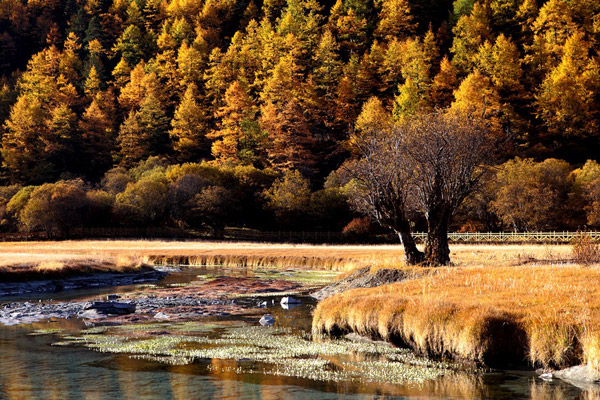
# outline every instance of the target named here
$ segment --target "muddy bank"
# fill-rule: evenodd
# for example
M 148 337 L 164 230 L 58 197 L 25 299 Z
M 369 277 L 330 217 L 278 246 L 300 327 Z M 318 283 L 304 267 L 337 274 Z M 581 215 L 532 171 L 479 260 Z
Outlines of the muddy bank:
M 136 284 L 156 281 L 165 277 L 168 273 L 157 270 L 148 268 L 144 269 L 140 272 L 128 273 L 97 273 L 81 276 L 68 277 L 53 279 L 42 279 L 27 281 L 8 281 L 0 282 L 0 297 L 4 297 L 44 293 L 52 293 L 70 290 L 87 289 L 115 286 L 131 285 Z
M 414 278 L 415 276 L 413 271 L 409 271 L 397 269 L 378 269 L 372 272 L 370 267 L 365 267 L 356 270 L 346 277 L 335 282 L 311 294 L 311 296 L 320 301 L 327 298 L 351 289 L 360 288 L 370 288 Z

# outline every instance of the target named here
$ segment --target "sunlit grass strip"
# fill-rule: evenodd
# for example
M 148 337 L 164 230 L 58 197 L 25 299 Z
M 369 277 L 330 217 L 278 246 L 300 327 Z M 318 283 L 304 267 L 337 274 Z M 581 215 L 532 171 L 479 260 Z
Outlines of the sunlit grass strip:
M 462 359 L 485 363 L 526 361 L 535 366 L 552 367 L 564 367 L 585 362 L 598 369 L 600 364 L 600 267 L 586 267 L 571 265 L 531 265 L 518 267 L 462 268 L 456 267 L 440 268 L 438 272 L 418 278 L 376 288 L 351 290 L 327 299 L 318 305 L 313 319 L 313 332 L 354 331 L 406 343 L 423 353 L 436 356 L 451 355 Z
M 336 271 L 342 271 L 350 269 L 359 264 L 355 260 L 351 260 L 338 257 L 302 256 L 290 256 L 284 255 L 280 256 L 242 255 L 198 255 L 194 256 L 159 256 L 151 257 L 151 260 L 158 265 L 178 265 L 201 266 L 216 266 L 228 268 L 239 268 L 258 269 L 263 268 L 286 269 L 290 268 L 307 269 L 318 269 Z
M 83 240 L 77 241 L 43 242 L 0 242 L 0 270 L 6 265 L 29 264 L 38 264 L 43 261 L 85 259 L 97 260 L 122 257 L 138 257 L 145 262 L 152 260 L 158 263 L 182 263 L 190 265 L 217 265 L 252 268 L 290 268 L 295 266 L 300 268 L 339 271 L 348 271 L 359 267 L 394 268 L 404 265 L 404 256 L 400 245 L 310 245 L 272 244 L 240 242 L 169 241 L 163 240 Z M 529 260 L 541 260 L 552 263 L 562 263 L 572 257 L 570 245 L 476 245 L 454 244 L 450 247 L 452 260 L 456 265 L 467 266 L 504 266 L 520 264 Z
M 150 265 L 140 258 L 131 256 L 77 258 L 56 256 L 46 259 L 37 261 L 31 260 L 24 262 L 19 262 L 18 257 L 13 264 L 0 265 L 0 281 L 23 281 L 45 279 L 58 279 L 97 273 L 132 273 L 139 272 L 145 269 L 151 269 Z

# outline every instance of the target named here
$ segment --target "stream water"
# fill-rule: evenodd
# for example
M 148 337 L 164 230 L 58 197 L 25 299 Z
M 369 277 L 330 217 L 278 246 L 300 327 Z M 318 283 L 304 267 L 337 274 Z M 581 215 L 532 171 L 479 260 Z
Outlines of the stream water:
M 365 380 L 322 380 L 268 373 L 268 363 L 258 363 L 242 359 L 213 358 L 196 360 L 184 365 L 174 365 L 147 359 L 131 358 L 129 354 L 118 354 L 97 352 L 77 343 L 60 346 L 53 345 L 64 339 L 64 335 L 77 335 L 86 328 L 82 320 L 71 319 L 12 326 L 0 326 L 0 399 L 309 399 L 313 400 L 330 399 L 414 398 L 425 399 L 589 399 L 600 398 L 600 392 L 595 389 L 581 389 L 557 380 L 549 382 L 541 381 L 533 372 L 515 371 L 502 371 L 481 373 L 453 371 L 431 380 L 398 384 Z M 276 303 L 265 311 L 274 315 L 284 335 L 297 335 L 303 331 L 310 332 L 311 312 L 315 302 L 302 296 L 303 305 L 286 311 Z M 136 287 L 120 287 L 86 291 L 28 297 L 29 301 L 41 299 L 54 301 L 77 300 L 108 293 L 122 293 L 140 289 Z M 157 284 L 164 287 L 180 285 L 203 276 L 222 275 L 224 270 L 194 269 L 174 273 Z M 202 334 L 215 336 L 213 326 L 225 323 L 257 330 L 257 316 L 207 318 L 207 327 Z M 361 356 L 355 355 L 331 356 L 330 363 L 342 363 L 349 358 Z M 0 299 L 0 303 L 16 299 Z

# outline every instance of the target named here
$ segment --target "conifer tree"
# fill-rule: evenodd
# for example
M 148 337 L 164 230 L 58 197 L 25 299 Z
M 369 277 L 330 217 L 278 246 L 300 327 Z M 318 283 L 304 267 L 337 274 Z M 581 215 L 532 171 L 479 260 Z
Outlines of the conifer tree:
M 119 96 L 119 102 L 122 107 L 129 111 L 133 110 L 141 104 L 146 92 L 144 81 L 146 75 L 144 71 L 145 64 L 141 62 L 132 70 L 131 70 L 129 79 L 126 85 L 123 87 Z
M 298 100 L 293 98 L 278 106 L 270 101 L 261 107 L 260 125 L 267 135 L 268 144 L 266 150 L 269 163 L 276 169 L 285 170 L 302 169 L 311 171 L 316 162 L 314 154 L 308 150 L 314 146 L 314 139 L 308 122 L 303 113 Z
M 448 107 L 454 99 L 454 92 L 458 87 L 459 83 L 453 66 L 446 56 L 441 61 L 438 74 L 434 77 L 431 90 L 431 98 L 433 105 L 442 108 Z
M 356 120 L 355 127 L 355 135 L 361 139 L 359 140 L 368 140 L 368 137 L 375 137 L 375 136 L 388 133 L 392 126 L 392 120 L 389 112 L 385 108 L 381 100 L 376 97 L 371 97 L 368 101 L 364 103 L 360 114 Z
M 457 89 L 454 94 L 455 100 L 451 106 L 451 110 L 468 115 L 481 115 L 489 121 L 491 130 L 499 136 L 501 132 L 500 115 L 502 108 L 499 95 L 496 89 L 488 78 L 476 69 L 465 78 Z
M 47 135 L 47 114 L 39 98 L 31 95 L 23 94 L 18 99 L 11 111 L 9 118 L 5 124 L 5 132 L 2 138 L 2 147 L 1 152 L 4 166 L 14 181 L 39 183 L 52 178 L 54 171 L 45 153 L 45 145 L 42 138 Z
M 456 25 L 453 29 L 454 37 L 450 51 L 454 54 L 452 61 L 458 75 L 466 75 L 474 68 L 474 61 L 479 48 L 485 41 L 490 39 L 491 33 L 491 27 L 489 17 L 489 11 L 486 6 L 480 3 L 475 3 L 470 14 L 460 17 Z
M 550 134 L 556 137 L 564 136 L 558 140 L 562 141 L 570 136 L 584 137 L 597 134 L 597 129 L 600 123 L 600 119 L 598 95 L 600 88 L 600 67 L 597 61 L 589 57 L 590 44 L 585 39 L 583 33 L 574 33 L 567 41 L 564 47 L 564 53 L 559 65 L 551 71 L 543 82 L 536 97 L 537 114 L 544 122 Z
M 52 109 L 47 122 L 48 126 L 48 135 L 41 138 L 44 143 L 44 150 L 50 161 L 56 166 L 56 170 L 63 171 L 73 171 L 75 168 L 74 164 L 76 159 L 75 155 L 78 142 L 80 138 L 76 131 L 76 115 L 67 104 L 61 104 Z
M 87 78 L 84 85 L 84 91 L 86 95 L 90 98 L 95 96 L 101 89 L 101 80 L 96 70 L 95 66 L 92 66 L 90 70 Z
M 257 107 L 245 88 L 236 80 L 228 89 L 225 95 L 225 102 L 216 115 L 219 120 L 217 129 L 208 136 L 215 140 L 212 145 L 212 154 L 220 163 L 229 164 L 251 164 L 258 161 L 263 146 L 260 129 L 257 119 Z
M 137 65 L 144 57 L 145 50 L 144 35 L 138 26 L 134 25 L 129 25 L 118 40 L 114 50 L 118 51 L 129 65 Z
M 138 111 L 131 111 L 126 119 L 121 126 L 119 133 L 118 139 L 121 149 L 122 164 L 126 165 L 131 165 L 135 162 L 152 155 L 156 155 L 167 154 L 169 143 L 169 121 L 160 102 L 152 93 L 146 95 Z
M 123 57 L 117 64 L 112 72 L 114 82 L 117 87 L 122 88 L 129 82 L 131 71 L 131 69 Z
M 523 74 L 519 52 L 516 46 L 512 41 L 501 34 L 497 38 L 493 46 L 488 42 L 481 46 L 479 53 L 476 58 L 476 62 L 481 71 L 490 77 L 495 86 L 501 90 L 517 92 L 521 89 L 521 85 L 520 80 Z
M 384 0 L 382 3 L 382 7 L 379 16 L 379 22 L 375 33 L 381 40 L 388 41 L 395 39 L 403 38 L 414 34 L 416 27 L 411 12 L 409 2 L 406 0 Z
M 187 88 L 181 101 L 175 112 L 174 118 L 171 122 L 171 129 L 169 133 L 175 151 L 179 152 L 179 158 L 183 161 L 187 161 L 198 160 L 199 157 L 207 153 L 206 149 L 207 145 L 205 137 L 206 133 L 206 126 L 205 117 L 202 109 L 196 101 L 197 88 L 192 83 Z
M 203 77 L 203 70 L 205 66 L 206 60 L 204 60 L 201 54 L 195 47 L 187 45 L 185 41 L 178 50 L 177 61 L 177 71 L 182 78 L 181 85 L 199 84 Z
M 562 54 L 564 44 L 570 35 L 577 30 L 577 25 L 573 20 L 572 13 L 567 1 L 563 0 L 548 0 L 540 9 L 537 17 L 533 23 L 532 29 L 533 33 L 533 43 L 526 45 L 527 55 L 525 59 L 526 63 L 530 65 L 533 70 L 535 75 L 535 79 L 543 79 L 545 75 L 559 64 Z
M 124 166 L 131 166 L 142 159 L 150 153 L 149 134 L 142 127 L 135 111 L 132 110 L 121 126 L 118 135 L 118 141 L 120 148 L 120 152 L 121 164 Z
M 86 109 L 78 123 L 78 127 L 81 133 L 81 155 L 79 158 L 83 163 L 82 167 L 88 176 L 97 179 L 112 166 L 113 156 L 116 150 L 115 136 L 113 129 L 113 124 L 109 117 L 101 108 L 95 98 Z
M 346 58 L 353 54 L 362 54 L 366 50 L 368 43 L 367 37 L 368 27 L 367 20 L 356 15 L 354 9 L 345 7 L 343 0 L 337 0 L 330 13 L 328 24 L 329 29 L 331 30 L 340 45 L 340 49 L 343 57 Z

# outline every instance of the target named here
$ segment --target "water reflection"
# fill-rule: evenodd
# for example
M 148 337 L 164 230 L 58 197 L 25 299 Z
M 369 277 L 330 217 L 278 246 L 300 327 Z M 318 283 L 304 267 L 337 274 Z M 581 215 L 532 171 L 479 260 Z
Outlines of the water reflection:
M 57 337 L 45 335 L 26 335 L 38 329 L 61 328 L 74 331 L 80 328 L 78 321 L 62 321 L 54 323 L 39 323 L 24 327 L 8 327 L 0 329 L 0 398 L 13 399 L 176 399 L 210 398 L 219 399 L 315 399 L 435 398 L 452 399 L 505 399 L 562 400 L 573 399 L 600 400 L 600 389 L 593 387 L 582 390 L 560 381 L 544 382 L 528 372 L 510 372 L 492 373 L 476 376 L 460 373 L 420 384 L 403 386 L 356 382 L 322 382 L 253 373 L 261 369 L 251 362 L 230 360 L 213 360 L 181 366 L 171 366 L 149 361 L 132 359 L 124 355 L 107 355 L 76 347 L 51 346 Z

